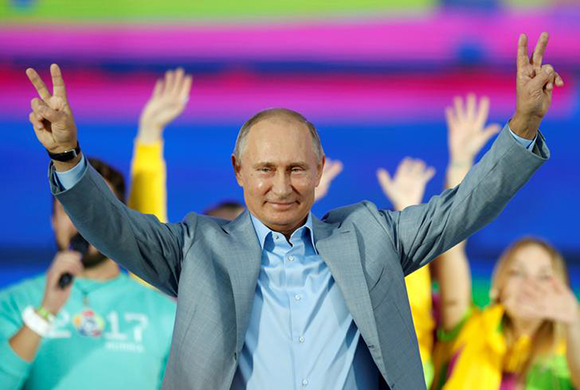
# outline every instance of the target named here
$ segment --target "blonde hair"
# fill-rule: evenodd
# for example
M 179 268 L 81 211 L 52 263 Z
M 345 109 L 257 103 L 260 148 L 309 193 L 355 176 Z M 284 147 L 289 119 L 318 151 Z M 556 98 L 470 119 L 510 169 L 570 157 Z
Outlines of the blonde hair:
M 538 246 L 548 253 L 555 276 L 559 281 L 568 286 L 570 285 L 568 273 L 563 257 L 559 251 L 548 242 L 539 238 L 533 237 L 524 237 L 511 244 L 502 254 L 497 262 L 493 273 L 490 297 L 492 303 L 500 303 L 500 291 L 505 285 L 508 275 L 510 267 L 516 257 L 516 253 L 523 248 L 532 245 Z M 544 320 L 536 331 L 532 337 L 532 348 L 521 373 L 519 373 L 521 379 L 525 378 L 531 367 L 542 357 L 548 356 L 554 353 L 564 335 L 564 330 L 562 325 L 554 321 Z M 504 333 L 508 346 L 514 342 L 513 333 L 513 323 L 506 312 L 503 323 Z

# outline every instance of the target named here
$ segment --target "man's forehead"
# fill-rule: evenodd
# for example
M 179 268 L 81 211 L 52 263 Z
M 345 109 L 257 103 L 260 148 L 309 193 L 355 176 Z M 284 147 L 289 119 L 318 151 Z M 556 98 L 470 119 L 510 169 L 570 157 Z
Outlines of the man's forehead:
M 310 127 L 304 121 L 282 112 L 280 113 L 273 113 L 253 124 L 240 147 L 246 151 L 241 153 L 241 159 L 252 165 L 259 163 L 274 163 L 277 165 L 290 165 L 298 163 L 308 163 L 308 165 L 317 165 L 310 160 L 318 160 Z
M 307 142 L 311 144 L 311 136 L 307 127 L 300 123 L 274 120 L 272 121 L 262 121 L 253 126 L 248 135 L 248 143 L 252 144 L 256 147 L 260 147 L 260 152 L 267 152 L 262 148 L 273 148 L 283 150 L 287 152 L 291 151 L 296 151 L 305 147 Z
M 261 119 L 253 125 L 249 133 L 250 135 L 253 130 L 258 128 L 261 129 L 275 128 L 302 129 L 308 132 L 308 127 L 305 123 L 290 115 L 285 113 L 273 113 L 268 116 Z
M 307 129 L 303 130 L 296 127 L 277 124 L 270 124 L 264 123 L 264 125 L 254 127 L 248 136 L 249 156 L 254 157 L 251 159 L 270 160 L 288 159 L 292 160 L 301 159 L 307 159 L 311 153 L 315 154 L 310 134 Z

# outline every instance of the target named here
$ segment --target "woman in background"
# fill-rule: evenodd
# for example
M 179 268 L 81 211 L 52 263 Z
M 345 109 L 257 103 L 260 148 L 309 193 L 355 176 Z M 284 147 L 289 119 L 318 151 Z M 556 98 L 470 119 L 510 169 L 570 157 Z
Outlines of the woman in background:
M 445 253 L 435 263 L 435 272 L 440 284 L 441 298 L 439 338 L 435 353 L 436 374 L 432 388 L 450 390 L 565 389 L 580 388 L 580 310 L 578 302 L 570 288 L 565 264 L 559 252 L 547 242 L 534 238 L 525 238 L 517 241 L 505 250 L 495 267 L 492 283 L 490 305 L 483 309 L 475 308 L 472 303 L 470 270 L 464 241 Z M 477 108 L 474 96 L 469 96 L 465 108 L 461 99 L 456 99 L 455 107 L 446 110 L 449 129 L 450 162 L 447 173 L 447 187 L 451 188 L 459 184 L 473 163 L 474 157 L 488 139 L 483 135 L 497 132 L 498 128 L 484 128 L 488 107 L 486 98 Z M 459 133 L 472 140 L 472 148 L 457 149 Z

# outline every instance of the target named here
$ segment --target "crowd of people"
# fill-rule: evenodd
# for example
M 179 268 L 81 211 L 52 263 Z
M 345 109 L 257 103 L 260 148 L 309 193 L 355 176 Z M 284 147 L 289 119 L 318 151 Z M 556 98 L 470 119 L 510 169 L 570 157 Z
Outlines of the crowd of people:
M 193 265 L 180 255 L 174 266 L 163 269 L 152 260 L 152 255 L 170 262 L 176 248 L 190 254 L 199 244 L 178 240 L 174 246 L 164 234 L 178 235 L 167 221 L 166 170 L 163 154 L 163 131 L 186 107 L 193 79 L 181 69 L 168 71 L 156 84 L 152 95 L 142 111 L 133 153 L 127 206 L 156 220 L 137 220 L 129 210 L 116 205 L 113 213 L 99 203 L 83 205 L 84 212 L 70 211 L 71 205 L 55 196 L 51 221 L 58 250 L 46 273 L 0 291 L 0 389 L 161 388 L 170 351 L 190 337 L 203 344 L 193 322 L 173 333 L 177 310 L 175 299 L 186 317 L 204 316 L 205 326 L 215 329 L 215 342 L 224 349 L 230 348 L 220 337 L 225 331 L 212 314 L 199 314 L 201 309 L 190 302 L 195 299 L 224 303 L 217 317 L 229 316 L 221 310 L 230 310 L 246 320 L 247 333 L 234 353 L 235 374 L 225 365 L 213 368 L 235 388 L 283 388 L 279 383 L 268 383 L 268 377 L 255 379 L 255 368 L 280 352 L 265 350 L 257 339 L 261 326 L 284 327 L 286 318 L 277 313 L 292 312 L 290 337 L 299 345 L 312 335 L 333 344 L 323 324 L 309 319 L 305 330 L 293 321 L 304 313 L 290 305 L 307 299 L 307 293 L 280 291 L 302 286 L 318 300 L 307 316 L 330 309 L 323 302 L 345 295 L 348 311 L 354 311 L 337 268 L 317 263 L 318 253 L 327 261 L 311 216 L 301 222 L 309 229 L 286 232 L 259 222 L 269 220 L 250 208 L 253 224 L 262 248 L 262 267 L 256 277 L 254 299 L 265 309 L 270 299 L 276 309 L 255 316 L 256 304 L 246 314 L 226 308 L 230 298 L 220 295 L 219 301 L 195 288 L 202 296 L 181 298 L 195 289 L 179 278 L 188 266 L 193 273 L 207 272 L 221 283 L 223 263 Z M 409 339 L 417 341 L 427 389 L 580 389 L 580 308 L 569 282 L 565 261 L 556 248 L 539 237 L 517 237 L 498 259 L 492 278 L 489 307 L 479 308 L 472 303 L 470 265 L 466 251 L 466 232 L 461 241 L 429 245 L 447 250 L 421 252 L 429 237 L 414 237 L 413 248 L 397 248 L 398 253 L 416 252 L 421 259 L 402 265 L 403 271 L 376 267 L 371 259 L 363 258 L 365 271 L 403 273 L 415 332 Z M 492 166 L 484 173 L 499 180 L 477 194 L 478 183 L 469 183 L 469 193 L 461 193 L 462 183 L 469 173 L 472 181 L 485 179 L 470 173 L 479 152 L 503 127 L 488 123 L 489 100 L 470 95 L 457 98 L 446 111 L 449 159 L 446 172 L 446 187 L 434 210 L 421 206 L 426 186 L 436 171 L 420 159 L 405 158 L 393 174 L 383 169 L 377 170 L 377 181 L 395 211 L 387 216 L 404 224 L 406 216 L 416 214 L 433 226 L 432 215 L 444 208 L 446 214 L 436 215 L 437 223 L 450 224 L 452 212 L 460 219 L 476 207 L 493 216 L 491 191 L 507 182 Z M 353 368 L 360 362 L 375 366 L 377 360 L 369 333 L 358 332 L 362 322 L 353 312 L 354 323 L 345 313 L 336 334 L 344 328 L 354 347 L 347 350 Z M 558 75 L 540 62 L 548 37 L 541 37 L 531 62 L 524 64 L 521 40 L 519 48 L 519 72 L 532 68 L 532 82 L 545 69 L 547 75 L 540 88 L 549 93 L 562 82 Z M 35 73 L 28 72 L 43 102 L 56 112 L 67 112 L 60 68 L 52 67 L 54 91 L 51 95 Z M 227 199 L 202 212 L 225 233 L 227 221 L 241 221 L 247 213 L 245 205 Z M 88 159 L 84 169 L 95 168 L 118 201 L 125 203 L 125 179 L 116 169 L 97 159 Z M 375 381 L 352 380 L 349 371 L 329 365 L 327 371 L 344 375 L 340 389 L 391 387 L 400 380 L 375 369 Z M 240 152 L 252 147 L 241 129 L 233 159 L 238 181 L 249 192 L 249 180 L 264 176 L 277 167 L 261 166 L 251 173 L 242 172 Z M 324 159 L 313 201 L 332 195 L 331 184 L 344 168 L 339 160 Z M 508 125 L 503 131 L 522 152 L 546 157 L 541 133 L 532 139 L 522 138 Z M 294 257 L 317 264 L 314 273 L 328 274 L 327 295 L 319 295 L 313 275 L 303 270 L 303 281 L 290 266 Z M 391 292 L 379 275 L 366 275 L 373 310 L 378 311 Z M 93 215 L 126 214 L 129 221 L 117 224 L 112 217 L 101 222 L 118 241 L 109 243 L 89 230 Z M 293 113 L 273 110 L 243 126 L 249 129 L 261 123 L 296 123 Z M 30 116 L 36 132 L 55 130 L 60 120 L 36 108 Z M 204 367 L 193 352 L 181 351 L 173 376 L 189 367 Z M 54 194 L 65 194 L 78 183 L 58 173 L 52 184 Z M 83 251 L 72 245 L 80 230 L 90 243 Z M 364 353 L 356 347 L 358 338 L 368 345 L 369 359 L 356 358 Z M 198 220 L 179 232 L 186 238 L 194 235 Z M 218 252 L 203 247 L 197 255 L 218 259 Z M 279 239 L 275 232 L 282 232 L 286 250 L 269 239 Z M 314 380 L 302 376 L 297 384 L 306 389 Z M 299 164 L 289 174 L 302 175 L 308 168 Z M 400 303 L 388 315 L 404 317 Z M 72 283 L 61 285 L 62 274 L 71 274 Z M 274 209 L 282 214 L 290 205 L 277 203 Z M 198 388 L 226 388 L 210 381 Z M 269 347 L 286 351 L 274 337 Z M 124 274 L 116 260 L 137 274 Z M 145 265 L 135 266 L 123 256 L 133 257 Z M 151 249 L 144 241 L 160 242 L 159 247 Z M 177 382 L 166 383 L 166 388 L 183 388 Z M 133 230 L 145 229 L 133 242 Z M 315 359 L 324 361 L 324 347 Z M 395 247 L 408 245 L 393 238 Z M 438 292 L 433 292 L 433 280 L 437 280 Z M 209 283 L 203 287 L 209 290 L 217 288 Z M 102 188 L 97 185 L 90 190 L 97 193 Z M 332 278 L 341 283 L 339 292 Z M 305 362 L 312 357 L 300 354 Z M 426 265 L 431 256 L 437 259 Z

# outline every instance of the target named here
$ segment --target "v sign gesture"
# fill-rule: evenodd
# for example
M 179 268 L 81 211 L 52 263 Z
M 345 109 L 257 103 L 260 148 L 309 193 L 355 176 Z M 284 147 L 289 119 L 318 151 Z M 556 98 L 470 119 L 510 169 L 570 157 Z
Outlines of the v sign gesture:
M 40 97 L 32 99 L 31 104 L 32 112 L 28 115 L 38 139 L 47 150 L 52 153 L 61 153 L 76 148 L 77 144 L 76 126 L 74 120 L 70 107 L 67 100 L 66 91 L 60 68 L 56 64 L 52 64 L 50 68 L 53 86 L 53 94 L 51 95 L 46 85 L 38 74 L 34 69 L 30 68 L 25 72 L 37 91 Z M 55 167 L 59 170 L 65 170 L 77 164 L 81 156 L 77 156 L 75 159 L 65 163 L 55 161 Z
M 549 36 L 547 32 L 543 32 L 540 37 L 530 60 L 527 49 L 528 41 L 526 34 L 520 34 L 518 45 L 517 64 L 517 99 L 516 112 L 510 123 L 510 128 L 521 137 L 532 140 L 535 136 L 541 121 L 551 105 L 553 86 L 563 87 L 563 81 L 559 74 L 555 72 L 551 65 L 542 65 L 544 53 L 548 42 Z

